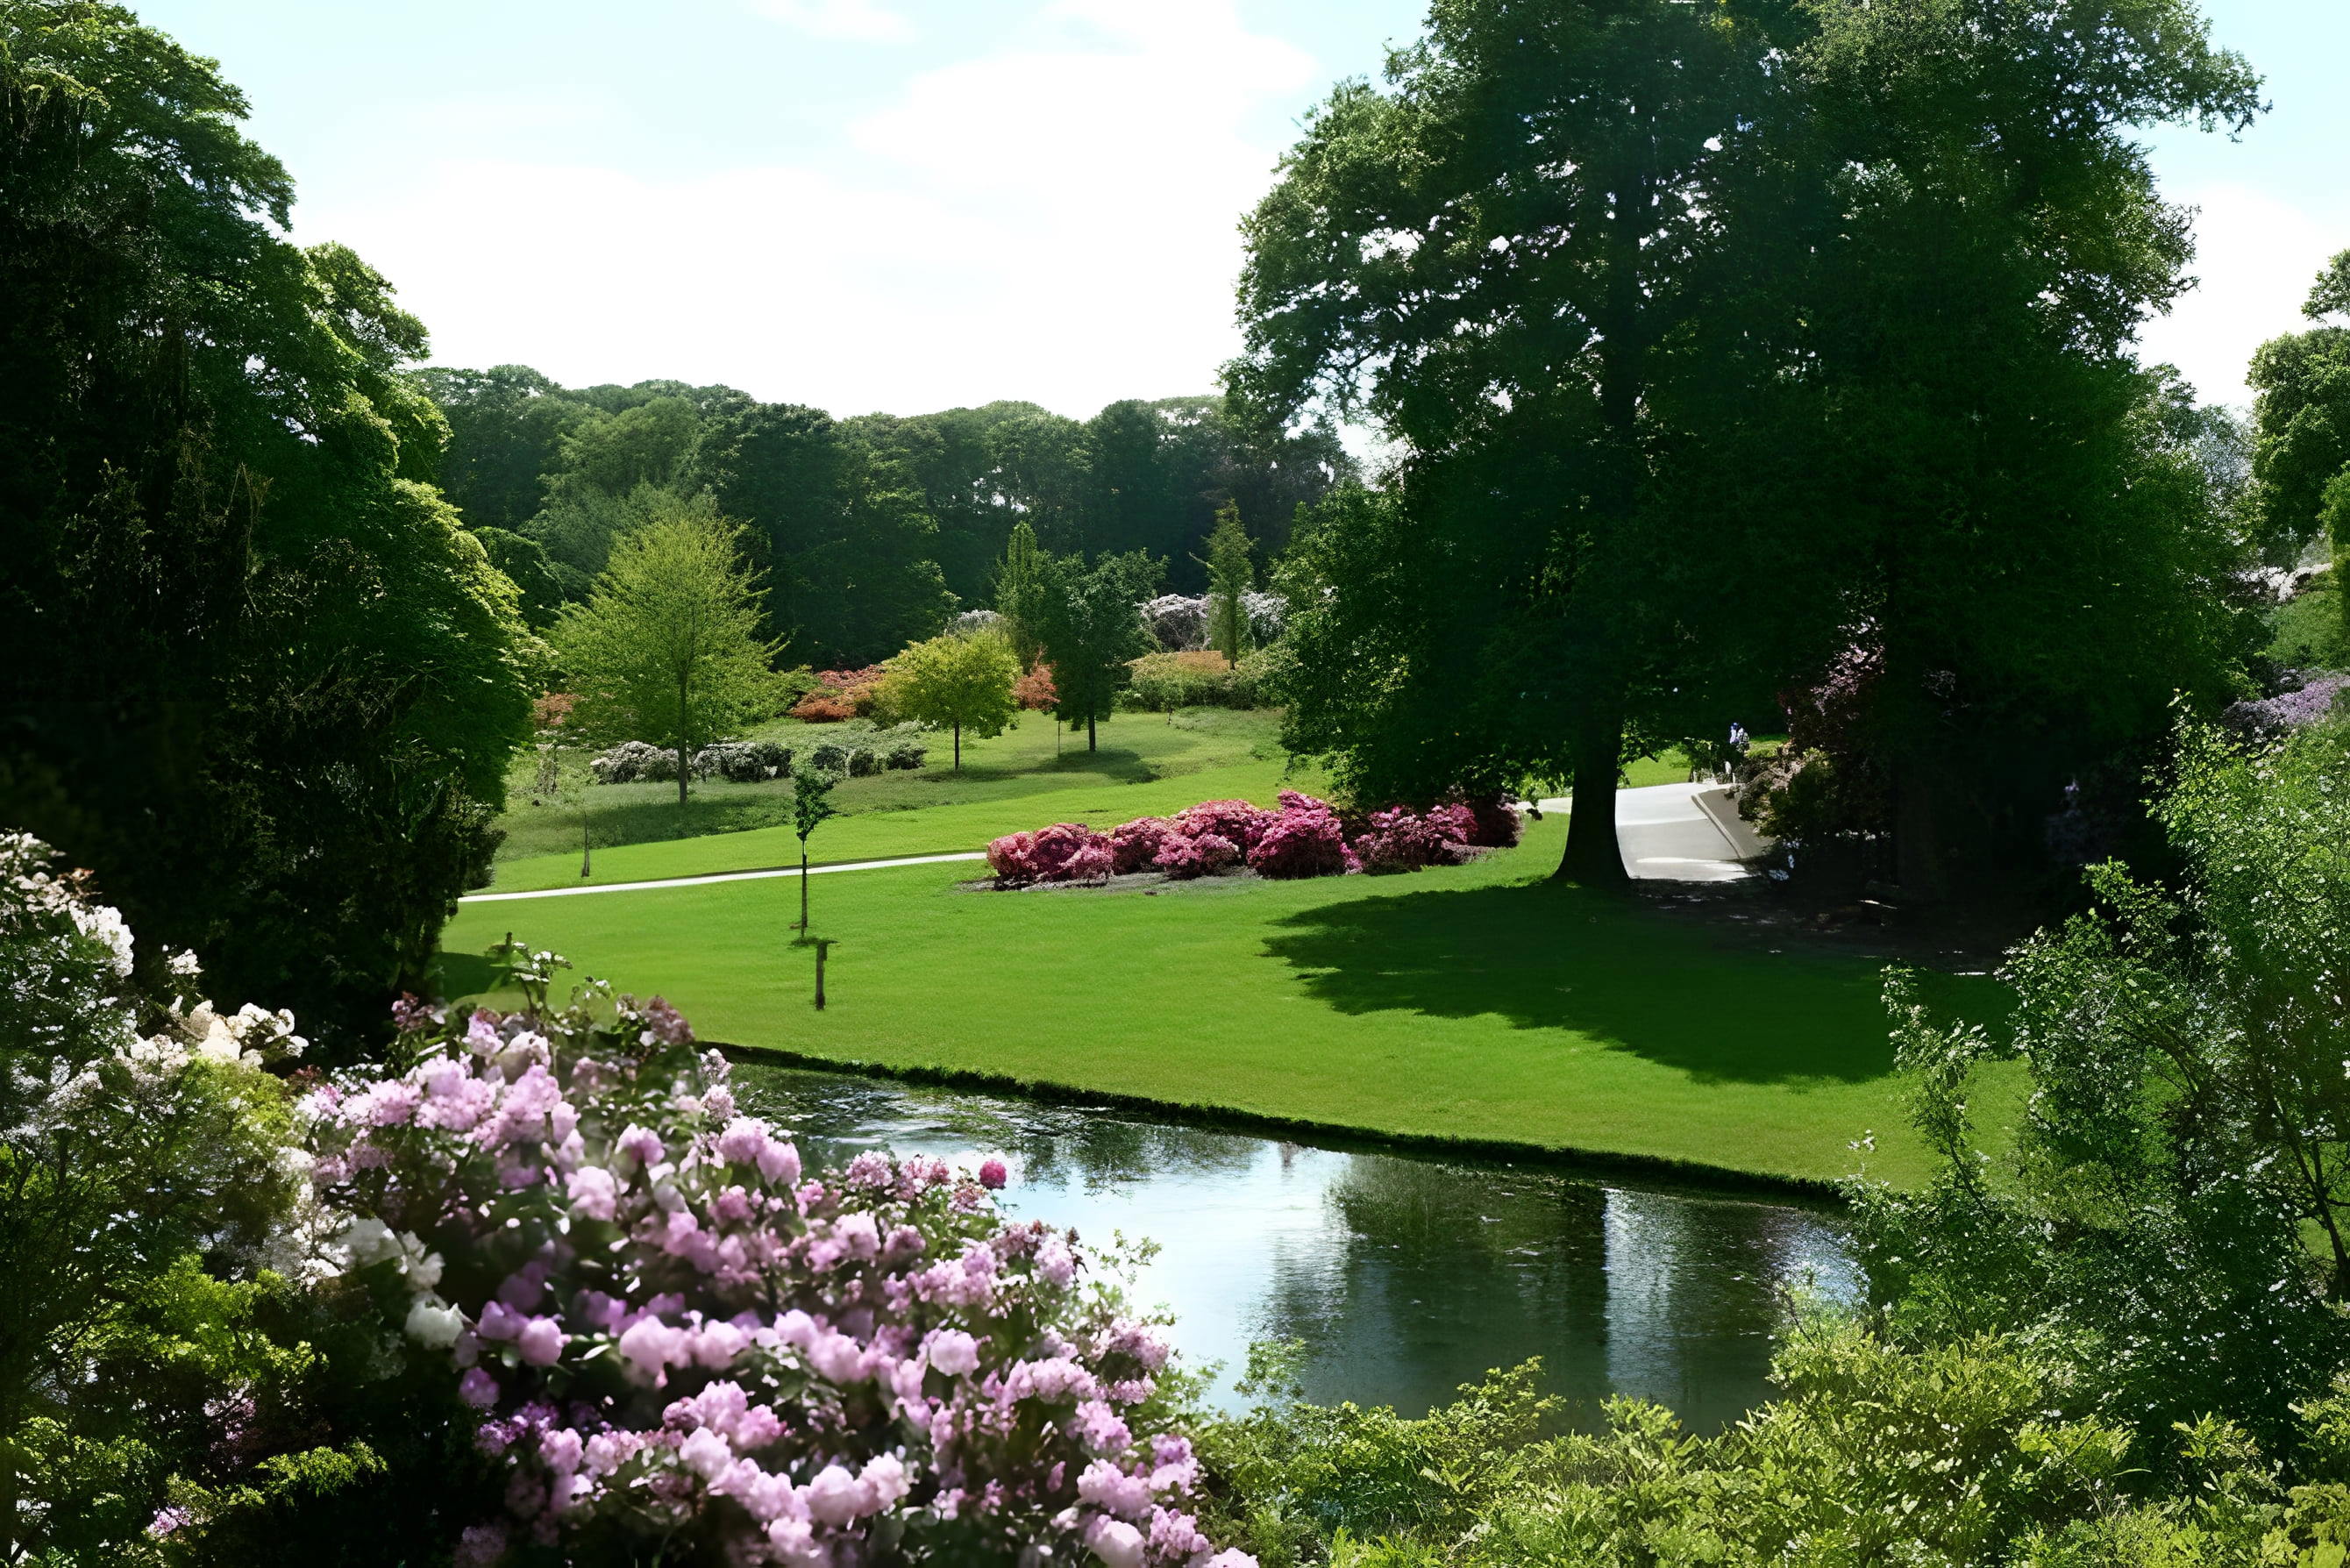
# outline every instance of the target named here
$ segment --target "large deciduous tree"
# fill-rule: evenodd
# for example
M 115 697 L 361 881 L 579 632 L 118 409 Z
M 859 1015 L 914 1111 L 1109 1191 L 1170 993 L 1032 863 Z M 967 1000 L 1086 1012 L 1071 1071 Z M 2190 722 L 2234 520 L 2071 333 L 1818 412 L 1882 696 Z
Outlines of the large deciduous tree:
M 431 483 L 448 427 L 400 367 L 425 353 L 424 328 L 393 305 L 386 282 L 339 245 L 298 250 L 286 239 L 293 187 L 282 167 L 240 131 L 245 102 L 214 70 L 113 5 L 29 0 L 0 10 L 0 820 L 33 828 L 85 867 L 143 931 L 201 952 L 224 997 L 290 1003 L 330 1046 L 376 1024 L 387 995 L 421 985 L 454 896 L 485 872 L 510 751 L 526 732 L 536 655 L 506 582 Z
M 770 666 L 775 647 L 759 639 L 761 590 L 736 551 L 741 528 L 716 516 L 705 504 L 678 509 L 618 542 L 588 601 L 567 609 L 552 634 L 577 700 L 567 724 L 592 741 L 663 741 L 676 752 L 680 806 L 686 805 L 692 752 L 733 729 L 773 716 L 783 691 Z
M 2262 345 L 2253 358 L 2249 379 L 2255 392 L 2251 521 L 2256 544 L 2274 565 L 2289 565 L 2329 521 L 2329 488 L 2350 471 L 2350 327 L 2330 318 L 2350 316 L 2350 250 L 2334 256 L 2304 305 L 2304 315 L 2318 325 L 2306 332 L 2281 337 Z M 2350 540 L 2336 532 L 2330 541 L 2338 566 L 2350 551 Z
M 2256 109 L 2256 82 L 2240 58 L 2213 50 L 2191 0 L 1908 0 L 1875 5 L 1840 0 L 1813 10 L 1819 32 L 1795 56 L 1812 133 L 1835 214 L 1805 279 L 1805 371 L 1821 401 L 1814 566 L 1783 580 L 1791 599 L 1845 617 L 1843 641 L 1876 649 L 1882 667 L 1861 731 L 1885 765 L 1898 879 L 1912 895 L 1939 896 L 1957 876 L 2027 863 L 2065 784 L 2130 747 L 2158 744 L 2174 691 L 2211 694 L 2224 686 L 2231 647 L 2217 582 L 2233 564 L 2232 541 L 2191 446 L 2166 430 L 2161 388 L 2130 352 L 2137 324 L 2187 287 L 2190 215 L 2163 203 L 2134 127 L 2176 121 L 2241 126 Z
M 1349 82 L 1315 112 L 1277 184 L 1245 225 L 1250 254 L 1241 290 L 1248 348 L 1229 379 L 1259 414 L 1284 422 L 1321 400 L 1371 414 L 1407 452 L 1389 500 L 1334 507 L 1291 584 L 1304 594 L 1305 641 L 1350 672 L 1346 690 L 1300 685 L 1291 733 L 1299 744 L 1338 753 L 1343 774 L 1362 793 L 1428 797 L 1505 778 L 1572 776 L 1576 805 L 1562 873 L 1600 884 L 1623 880 L 1612 806 L 1627 732 L 1677 615 L 1659 604 L 1658 576 L 1676 566 L 1675 466 L 1703 462 L 1705 443 L 1681 405 L 1737 370 L 1744 279 L 1768 254 L 1731 223 L 1751 204 L 1762 129 L 1774 120 L 1776 4 L 1693 6 L 1663 0 L 1437 0 L 1424 40 L 1391 62 L 1389 91 Z M 1378 540 L 1410 554 L 1405 568 Z

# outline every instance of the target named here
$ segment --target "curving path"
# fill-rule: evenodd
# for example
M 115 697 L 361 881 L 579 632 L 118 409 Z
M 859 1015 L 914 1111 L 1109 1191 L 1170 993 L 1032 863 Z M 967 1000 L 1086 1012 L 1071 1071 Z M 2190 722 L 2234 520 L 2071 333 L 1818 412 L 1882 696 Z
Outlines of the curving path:
M 1746 863 L 1766 848 L 1737 816 L 1728 791 L 1711 784 L 1676 784 L 1618 791 L 1617 800 L 1618 834 L 1628 874 L 1638 879 L 1721 882 L 1739 880 L 1752 875 Z M 650 880 L 544 889 L 466 895 L 459 902 L 473 904 L 604 894 L 802 876 L 799 867 L 784 867 Z M 808 875 L 985 860 L 983 850 L 858 861 L 809 867 Z M 1544 812 L 1569 810 L 1572 801 L 1563 796 L 1536 803 Z

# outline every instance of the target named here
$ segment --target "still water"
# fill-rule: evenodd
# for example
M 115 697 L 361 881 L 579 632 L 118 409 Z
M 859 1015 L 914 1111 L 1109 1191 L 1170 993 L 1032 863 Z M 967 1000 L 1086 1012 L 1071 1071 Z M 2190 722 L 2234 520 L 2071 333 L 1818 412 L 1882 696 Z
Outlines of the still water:
M 1804 1282 L 1832 1297 L 1856 1294 L 1861 1282 L 1833 1210 L 1592 1179 L 1532 1166 L 1461 1162 L 1393 1152 L 1351 1152 L 1062 1106 L 829 1074 L 741 1065 L 733 1083 L 743 1106 L 796 1131 L 813 1167 L 839 1162 L 871 1147 L 956 1158 L 1000 1153 L 1014 1171 L 1006 1206 L 1021 1216 L 1076 1229 L 1091 1243 L 1149 1237 L 1160 1250 L 1137 1278 L 1138 1301 L 1175 1314 L 1174 1339 L 1189 1365 L 1224 1364 L 1216 1392 L 1226 1403 L 1253 1340 L 1303 1339 L 1307 1398 L 1388 1405 L 1417 1415 L 1490 1369 L 1543 1356 L 1549 1390 L 1571 1401 L 1577 1422 L 1591 1423 L 1600 1399 L 1619 1392 L 1662 1401 L 1700 1431 L 1716 1431 L 1759 1401 L 1783 1290 Z

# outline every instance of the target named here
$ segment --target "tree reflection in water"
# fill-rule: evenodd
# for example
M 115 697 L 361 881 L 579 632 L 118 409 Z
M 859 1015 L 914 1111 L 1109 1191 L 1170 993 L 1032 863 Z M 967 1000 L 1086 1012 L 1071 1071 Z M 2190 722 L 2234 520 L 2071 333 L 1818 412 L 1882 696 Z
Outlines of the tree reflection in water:
M 744 1106 L 797 1130 L 814 1163 L 837 1163 L 875 1146 L 950 1157 L 1002 1152 L 1018 1167 L 1009 1205 L 1101 1243 L 1114 1232 L 1157 1241 L 1162 1251 L 1137 1283 L 1141 1301 L 1171 1308 L 1187 1359 L 1238 1369 L 1253 1339 L 1305 1340 L 1309 1398 L 1389 1404 L 1416 1414 L 1490 1369 L 1542 1355 L 1553 1387 L 1586 1423 L 1611 1391 L 1664 1401 L 1700 1430 L 1717 1430 L 1759 1400 L 1783 1290 L 1807 1278 L 1831 1295 L 1852 1295 L 1859 1283 L 1834 1216 L 1825 1210 L 1589 1180 L 1543 1168 L 1334 1149 L 1139 1120 L 1129 1116 L 825 1074 L 743 1067 L 735 1084 Z

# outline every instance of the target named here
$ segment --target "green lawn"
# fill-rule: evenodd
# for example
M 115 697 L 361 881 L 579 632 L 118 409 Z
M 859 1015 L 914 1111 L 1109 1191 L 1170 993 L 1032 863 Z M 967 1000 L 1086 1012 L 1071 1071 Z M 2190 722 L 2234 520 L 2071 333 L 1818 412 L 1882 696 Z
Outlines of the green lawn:
M 1100 728 L 1101 749 L 1090 753 L 1065 735 L 1056 753 L 1054 724 L 1037 714 L 994 740 L 966 742 L 963 771 L 951 772 L 942 745 L 929 768 L 842 781 L 834 797 L 844 815 L 821 828 L 809 846 L 814 864 L 976 850 L 1001 835 L 1072 819 L 1104 828 L 1139 815 L 1169 813 L 1209 798 L 1243 798 L 1270 807 L 1282 787 L 1325 792 L 1329 781 L 1315 768 L 1290 763 L 1278 745 L 1279 712 L 1200 709 L 1176 715 L 1122 713 Z M 791 788 L 785 781 L 756 784 L 698 784 L 681 812 L 672 784 L 595 786 L 588 794 L 595 848 L 590 877 L 581 878 L 577 813 L 536 805 L 526 797 L 533 758 L 517 762 L 491 888 L 509 892 L 796 866 L 799 846 L 789 827 Z M 1627 765 L 1627 787 L 1681 782 L 1687 763 L 1677 752 Z M 772 732 L 790 742 L 821 739 L 825 727 L 793 724 Z
M 1055 753 L 1055 725 L 1036 714 L 993 741 L 965 741 L 963 771 L 951 772 L 942 740 L 926 769 L 843 780 L 833 797 L 843 815 L 811 839 L 812 857 L 819 863 L 976 849 L 1003 834 L 1076 818 L 1104 826 L 1139 815 L 1168 812 L 1208 798 L 1242 797 L 1270 805 L 1280 787 L 1319 789 L 1326 783 L 1316 770 L 1289 768 L 1277 744 L 1279 715 L 1274 712 L 1194 709 L 1180 715 L 1121 714 L 1101 728 L 1099 751 L 1086 753 L 1080 732 Z M 797 864 L 798 844 L 789 830 L 791 785 L 782 781 L 759 784 L 697 784 L 685 811 L 679 810 L 673 784 L 595 786 L 588 793 L 596 843 L 591 882 L 624 881 Z M 529 805 L 523 765 L 500 825 L 506 834 L 491 885 L 500 891 L 578 885 L 579 827 L 577 813 Z M 795 725 L 789 742 L 821 740 L 825 727 Z
M 1811 952 L 1773 953 L 1753 934 L 1697 925 L 1544 881 L 1565 825 L 1554 816 L 1520 849 L 1469 867 L 1405 877 L 1197 884 L 1163 892 L 965 892 L 968 866 L 843 873 L 813 884 L 818 933 L 836 938 L 829 1012 L 810 1009 L 812 954 L 789 941 L 799 887 L 786 879 L 466 907 L 445 935 L 452 992 L 477 992 L 490 978 L 479 953 L 509 929 L 630 991 L 667 994 L 709 1039 L 897 1069 L 946 1069 L 1379 1133 L 1505 1142 L 1671 1161 L 1765 1177 L 1825 1180 L 1855 1168 L 1851 1141 L 1875 1132 L 1872 1173 L 1909 1182 L 1924 1166 L 1901 1109 L 1871 961 Z M 1977 1097 L 1987 1121 L 2001 1119 L 2013 1091 L 2003 1077 Z M 1936 987 L 1992 1005 L 1991 982 L 1950 979 Z

